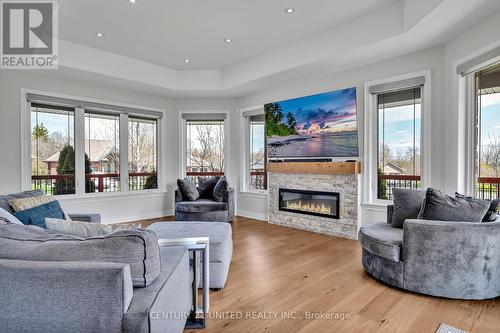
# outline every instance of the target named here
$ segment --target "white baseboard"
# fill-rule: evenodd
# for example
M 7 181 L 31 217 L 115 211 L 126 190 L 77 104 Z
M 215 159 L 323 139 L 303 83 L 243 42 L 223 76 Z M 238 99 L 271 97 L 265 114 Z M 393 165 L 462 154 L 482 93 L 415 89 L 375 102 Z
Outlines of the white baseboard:
M 109 217 L 105 216 L 102 217 L 102 223 L 107 224 L 112 224 L 142 220 L 147 219 L 157 218 L 165 216 L 171 216 L 175 214 L 174 209 L 168 210 L 152 211 L 141 213 L 133 214 L 129 214 L 121 216 L 113 216 Z
M 236 213 L 237 216 L 241 216 L 243 217 L 255 219 L 265 221 L 267 222 L 268 220 L 268 216 L 267 212 L 266 214 L 255 212 L 248 211 L 242 210 L 237 210 Z

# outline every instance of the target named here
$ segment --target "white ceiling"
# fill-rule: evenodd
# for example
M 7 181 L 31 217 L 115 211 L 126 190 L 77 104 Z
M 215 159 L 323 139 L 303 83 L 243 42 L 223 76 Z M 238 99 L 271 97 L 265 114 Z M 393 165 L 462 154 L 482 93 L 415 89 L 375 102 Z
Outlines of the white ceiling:
M 126 0 L 61 0 L 59 12 L 60 57 L 60 73 L 98 78 L 158 94 L 173 96 L 239 96 L 274 85 L 316 75 L 337 71 L 379 61 L 442 44 L 462 31 L 500 10 L 500 0 L 176 0 L 136 0 L 135 5 Z M 283 10 L 288 7 L 296 8 L 296 13 L 286 15 Z M 103 32 L 104 38 L 96 39 L 95 32 Z M 224 43 L 224 37 L 231 37 L 234 43 Z M 183 62 L 185 58 L 192 60 L 188 65 Z
M 175 69 L 220 69 L 249 58 L 255 55 L 275 49 L 291 41 L 317 32 L 345 21 L 368 13 L 376 8 L 398 0 L 365 0 L 361 1 L 329 0 L 159 0 L 136 0 L 135 5 L 126 0 L 88 0 L 82 1 L 62 0 L 59 9 L 60 39 L 102 50 L 111 52 Z M 297 11 L 292 14 L 284 14 L 284 8 L 293 7 Z M 228 36 L 234 41 L 230 45 L 223 41 Z M 104 38 L 96 38 L 96 32 L 103 32 Z M 185 57 L 191 60 L 189 64 L 184 63 Z

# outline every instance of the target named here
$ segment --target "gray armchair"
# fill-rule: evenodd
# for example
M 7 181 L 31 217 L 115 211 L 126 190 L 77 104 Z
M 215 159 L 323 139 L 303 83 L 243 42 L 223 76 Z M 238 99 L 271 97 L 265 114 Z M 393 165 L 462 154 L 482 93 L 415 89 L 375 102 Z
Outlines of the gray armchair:
M 362 248 L 362 263 L 366 271 L 376 278 L 390 285 L 420 293 L 436 296 L 460 299 L 486 299 L 500 296 L 500 221 L 480 223 L 468 222 L 453 222 L 418 220 L 405 220 L 403 229 L 394 228 L 388 223 L 377 223 L 365 225 L 360 229 L 359 238 Z M 388 209 L 388 215 L 392 214 L 392 205 Z
M 177 221 L 201 221 L 224 222 L 231 222 L 235 213 L 235 192 L 234 188 L 230 187 L 224 192 L 223 201 L 219 202 L 209 199 L 199 199 L 195 201 L 188 201 L 184 199 L 180 190 L 178 188 L 175 192 L 175 216 Z

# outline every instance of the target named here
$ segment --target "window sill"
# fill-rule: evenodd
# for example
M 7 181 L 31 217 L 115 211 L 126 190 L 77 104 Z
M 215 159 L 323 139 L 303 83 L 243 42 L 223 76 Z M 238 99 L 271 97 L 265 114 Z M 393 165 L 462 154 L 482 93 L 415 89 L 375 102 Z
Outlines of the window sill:
M 394 204 L 391 202 L 393 201 L 379 201 L 377 202 L 366 202 L 361 204 L 361 206 L 365 209 L 375 211 L 387 212 L 387 206 Z
M 240 195 L 249 197 L 262 198 L 264 198 L 263 199 L 268 197 L 268 191 L 266 190 L 260 190 L 262 191 L 256 190 L 245 190 L 243 191 L 239 191 Z
M 103 201 L 121 199 L 143 198 L 147 198 L 165 196 L 169 191 L 153 190 L 142 190 L 140 191 L 119 192 L 97 193 L 91 193 L 80 195 L 72 194 L 74 195 L 59 195 L 55 196 L 57 200 L 63 202 L 86 201 L 84 202 L 99 201 Z

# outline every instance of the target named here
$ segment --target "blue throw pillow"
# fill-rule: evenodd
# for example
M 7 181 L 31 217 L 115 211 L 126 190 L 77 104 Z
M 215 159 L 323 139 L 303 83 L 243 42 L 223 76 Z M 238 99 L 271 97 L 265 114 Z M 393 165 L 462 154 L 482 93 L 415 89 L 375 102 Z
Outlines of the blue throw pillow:
M 64 219 L 64 213 L 58 201 L 54 201 L 29 209 L 12 214 L 18 219 L 25 225 L 35 225 L 44 228 L 46 228 L 45 218 L 49 217 L 50 218 Z

